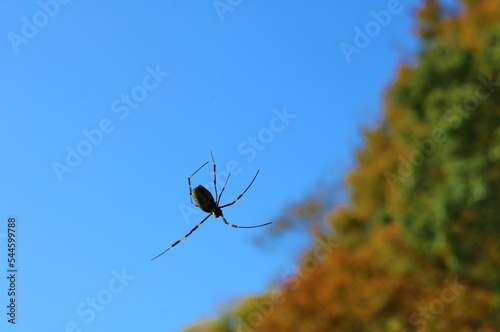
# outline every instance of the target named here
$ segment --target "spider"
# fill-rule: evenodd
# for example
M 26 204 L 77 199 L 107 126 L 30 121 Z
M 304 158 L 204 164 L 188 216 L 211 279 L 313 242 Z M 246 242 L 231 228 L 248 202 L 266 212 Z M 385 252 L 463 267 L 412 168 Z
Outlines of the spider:
M 191 187 L 191 178 L 199 171 L 209 163 L 207 162 L 200 167 L 190 176 L 188 178 L 189 191 L 191 203 L 205 212 L 210 213 L 186 235 L 174 243 L 164 251 L 151 259 L 153 260 L 159 257 L 178 244 L 190 235 L 212 215 L 216 218 L 221 217 L 225 224 L 234 228 L 255 228 L 265 226 L 271 224 L 271 222 L 253 226 L 240 226 L 229 223 L 222 214 L 222 209 L 230 206 L 236 203 L 243 196 L 253 183 L 260 171 L 258 171 L 248 186 L 233 202 L 220 206 L 220 200 L 231 174 L 230 172 L 219 195 L 217 194 L 216 173 L 216 166 L 212 152 L 211 153 L 214 171 L 214 185 L 216 201 L 210 192 L 210 191 L 201 185 L 200 185 L 193 189 Z

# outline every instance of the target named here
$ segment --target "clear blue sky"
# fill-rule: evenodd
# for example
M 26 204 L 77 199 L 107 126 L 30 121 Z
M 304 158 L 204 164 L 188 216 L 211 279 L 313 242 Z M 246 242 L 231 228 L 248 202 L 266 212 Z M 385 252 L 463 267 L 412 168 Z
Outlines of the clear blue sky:
M 189 204 L 187 177 L 214 154 L 219 170 L 235 169 L 221 202 L 226 203 L 237 197 L 259 169 L 261 173 L 241 201 L 225 210 L 225 217 L 234 224 L 249 225 L 272 221 L 290 203 L 313 191 L 317 183 L 342 176 L 353 166 L 354 149 L 361 144 L 360 128 L 372 125 L 380 118 L 382 94 L 402 59 L 409 59 L 417 44 L 412 34 L 412 14 L 417 1 L 395 2 L 399 11 L 377 23 L 370 11 L 387 10 L 394 1 L 247 1 L 218 1 L 218 12 L 212 1 L 106 1 L 78 1 L 33 0 L 0 2 L 1 106 L 0 249 L 2 271 L 7 275 L 7 218 L 15 216 L 17 225 L 17 331 L 175 331 L 202 318 L 213 317 L 240 297 L 261 292 L 291 270 L 301 251 L 309 241 L 306 235 L 285 237 L 269 249 L 256 247 L 251 240 L 266 229 L 232 229 L 213 216 L 189 238 L 157 260 L 149 260 L 185 234 L 205 216 Z M 372 28 L 369 40 L 357 40 L 358 50 L 347 57 L 339 46 L 343 43 L 356 47 L 356 29 Z M 202 184 L 213 191 L 211 164 L 193 178 L 193 185 Z M 8 302 L 6 277 L 0 280 L 0 303 L 5 313 Z M 13 330 L 2 312 L 0 330 Z

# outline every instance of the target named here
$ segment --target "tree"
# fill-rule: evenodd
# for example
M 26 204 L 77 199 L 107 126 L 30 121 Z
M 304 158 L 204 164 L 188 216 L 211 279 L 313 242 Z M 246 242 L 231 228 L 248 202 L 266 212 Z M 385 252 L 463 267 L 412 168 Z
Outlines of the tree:
M 428 0 L 417 14 L 417 33 L 422 39 L 422 48 L 414 65 L 402 64 L 398 69 L 393 83 L 385 94 L 383 119 L 377 127 L 364 132 L 365 144 L 357 153 L 357 167 L 346 177 L 350 192 L 349 203 L 332 209 L 325 222 L 332 227 L 330 232 L 316 236 L 313 246 L 306 251 L 299 262 L 297 271 L 261 295 L 248 297 L 214 321 L 207 321 L 191 327 L 189 331 L 500 331 L 500 206 L 498 202 L 500 186 L 500 2 L 496 0 L 464 0 L 459 16 L 445 17 L 437 2 Z

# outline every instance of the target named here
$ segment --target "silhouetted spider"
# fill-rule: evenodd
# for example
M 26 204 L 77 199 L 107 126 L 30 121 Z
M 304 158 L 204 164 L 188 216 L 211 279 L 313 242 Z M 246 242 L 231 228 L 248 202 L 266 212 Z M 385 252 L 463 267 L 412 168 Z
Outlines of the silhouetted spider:
M 255 228 L 265 226 L 272 223 L 270 222 L 254 226 L 240 226 L 229 223 L 222 214 L 222 209 L 230 206 L 236 203 L 241 198 L 254 182 L 259 172 L 258 171 L 246 189 L 231 203 L 219 206 L 221 197 L 231 174 L 229 174 L 219 196 L 217 196 L 216 173 L 216 165 L 211 151 L 211 155 L 214 167 L 214 180 L 215 196 L 218 200 L 215 200 L 210 191 L 201 185 L 191 190 L 191 178 L 201 169 L 209 163 L 207 162 L 204 164 L 190 176 L 188 177 L 188 181 L 191 203 L 205 212 L 210 213 L 186 235 L 174 243 L 167 249 L 152 259 L 153 260 L 159 257 L 185 239 L 190 235 L 212 215 L 216 218 L 221 217 L 226 225 L 236 228 Z

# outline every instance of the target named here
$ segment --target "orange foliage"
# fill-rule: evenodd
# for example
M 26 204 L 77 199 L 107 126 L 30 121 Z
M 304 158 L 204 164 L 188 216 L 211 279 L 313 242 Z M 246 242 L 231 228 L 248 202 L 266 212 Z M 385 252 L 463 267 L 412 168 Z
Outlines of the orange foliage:
M 284 303 L 276 306 L 272 314 L 258 326 L 253 327 L 254 331 L 376 331 L 470 331 L 471 321 L 476 322 L 477 331 L 494 331 L 495 301 L 498 297 L 493 291 L 471 284 L 454 275 L 449 274 L 442 263 L 415 252 L 405 243 L 400 228 L 395 223 L 379 228 L 372 233 L 368 242 L 354 249 L 339 247 L 315 268 L 305 272 L 299 272 L 294 280 L 288 280 L 283 287 Z M 311 252 L 303 258 L 303 262 L 312 256 Z M 307 265 L 301 264 L 303 270 Z
M 246 299 L 230 313 L 193 331 L 322 331 L 384 331 L 388 332 L 437 331 L 500 331 L 500 235 L 498 196 L 500 192 L 500 87 L 482 99 L 480 106 L 453 128 L 442 121 L 444 111 L 457 96 L 471 97 L 478 85 L 476 80 L 479 74 L 488 77 L 500 68 L 500 0 L 464 0 L 465 9 L 459 16 L 443 18 L 436 1 L 425 0 L 423 8 L 418 12 L 421 22 L 419 33 L 427 42 L 416 66 L 403 65 L 399 68 L 393 85 L 386 93 L 383 122 L 375 129 L 364 132 L 365 145 L 357 154 L 358 166 L 348 174 L 347 181 L 350 191 L 349 204 L 334 208 L 326 221 L 335 231 L 324 238 L 317 238 L 314 246 L 305 253 L 295 274 L 263 295 Z M 424 139 L 429 143 L 438 129 L 447 134 L 446 140 L 436 145 L 423 162 L 406 171 L 411 174 L 401 176 L 404 160 L 422 146 L 416 141 Z M 315 213 L 320 205 L 311 204 L 294 211 L 293 217 L 303 218 Z M 484 39 L 485 28 L 490 34 L 488 43 Z

